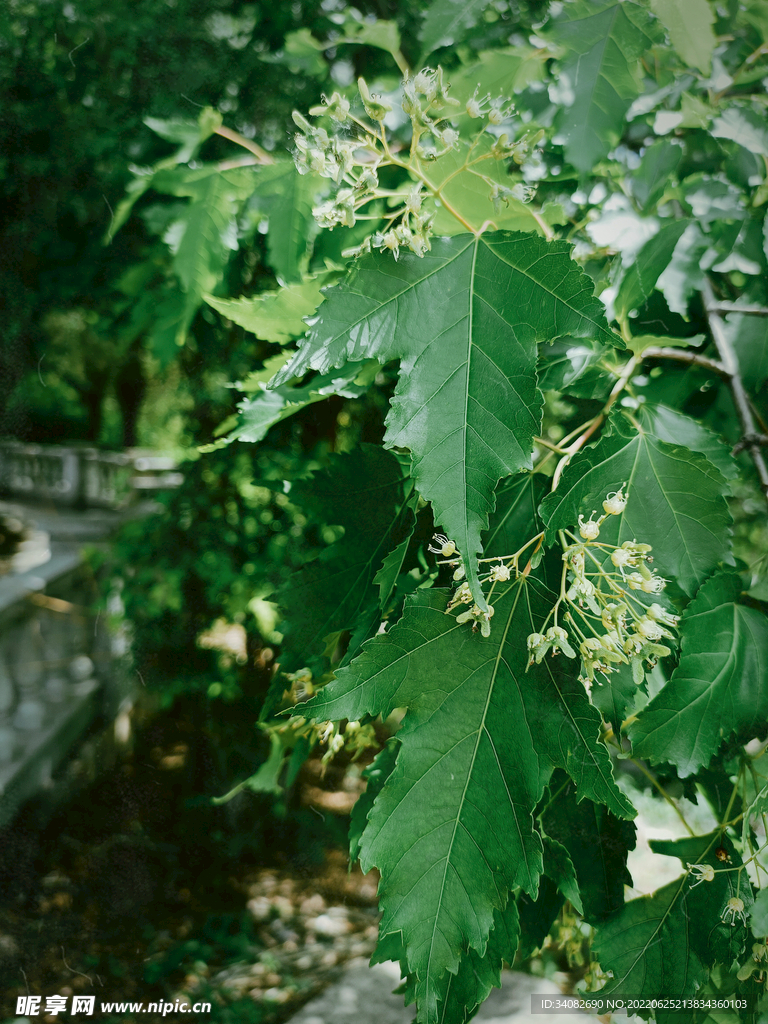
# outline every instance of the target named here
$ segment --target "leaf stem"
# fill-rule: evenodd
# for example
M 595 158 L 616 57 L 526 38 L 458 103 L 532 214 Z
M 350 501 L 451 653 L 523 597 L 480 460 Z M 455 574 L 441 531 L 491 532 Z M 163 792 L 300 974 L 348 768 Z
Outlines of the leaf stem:
M 640 356 L 632 356 L 622 369 L 604 407 L 587 428 L 569 447 L 564 457 L 560 460 L 553 476 L 551 491 L 555 490 L 565 468 L 570 460 L 585 444 L 606 419 L 613 405 L 634 373 L 640 361 Z
M 654 786 L 674 811 L 691 837 L 696 835 L 687 822 L 681 810 L 675 801 L 656 778 L 653 774 L 641 761 L 631 757 L 627 759 L 639 769 Z
M 275 161 L 274 157 L 268 153 L 255 143 L 239 133 L 222 125 L 214 129 L 214 133 L 235 143 L 246 149 L 257 157 L 260 164 L 273 164 Z

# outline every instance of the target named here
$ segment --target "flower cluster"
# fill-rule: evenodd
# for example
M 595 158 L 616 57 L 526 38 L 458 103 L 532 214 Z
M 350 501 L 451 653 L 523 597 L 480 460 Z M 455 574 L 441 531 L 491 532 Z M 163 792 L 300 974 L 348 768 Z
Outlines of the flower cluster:
M 389 249 L 396 258 L 403 247 L 422 257 L 430 248 L 430 237 L 438 200 L 446 205 L 438 186 L 430 181 L 425 168 L 452 150 L 465 150 L 465 168 L 489 185 L 489 197 L 497 210 L 512 199 L 529 203 L 536 189 L 521 183 L 504 186 L 475 167 L 486 160 L 523 162 L 532 146 L 538 142 L 541 134 L 512 141 L 499 128 L 511 119 L 513 108 L 508 99 L 474 95 L 463 106 L 449 94 L 449 86 L 441 68 L 426 68 L 402 81 L 401 108 L 412 124 L 408 158 L 402 159 L 403 142 L 399 137 L 390 147 L 384 121 L 394 108 L 387 98 L 372 93 L 363 77 L 358 80 L 359 96 L 364 115 L 358 116 L 347 98 L 336 92 L 308 112 L 331 123 L 328 128 L 313 124 L 297 110 L 292 116 L 299 131 L 295 138 L 297 167 L 300 173 L 313 172 L 330 179 L 336 186 L 335 192 L 312 211 L 321 228 L 352 227 L 360 220 L 385 221 L 383 227 L 346 255 L 357 255 L 372 248 Z M 394 165 L 409 171 L 414 184 L 394 191 L 379 187 L 379 170 Z M 473 138 L 466 138 L 458 128 L 461 117 L 483 121 Z M 382 200 L 390 209 L 382 213 Z M 378 200 L 378 206 L 364 208 Z
M 460 612 L 455 619 L 459 625 L 470 621 L 475 632 L 478 628 L 484 638 L 490 635 L 490 621 L 494 613 L 494 608 L 490 605 L 487 611 L 483 611 L 476 603 L 469 584 L 464 581 L 466 573 L 462 558 L 454 542 L 442 534 L 434 534 L 433 543 L 427 548 L 431 553 L 442 556 L 437 562 L 453 569 L 453 581 L 458 585 L 446 607 L 446 613 L 450 613 L 463 605 L 470 605 L 468 609 Z M 533 544 L 542 539 L 540 534 L 528 541 L 518 552 L 511 555 L 480 559 L 478 564 L 488 567 L 479 574 L 478 579 L 481 585 L 490 583 L 488 598 L 492 596 L 496 585 L 506 583 L 519 575 L 519 559 L 523 552 Z
M 603 513 L 598 519 L 593 511 L 588 520 L 581 514 L 578 520 L 578 535 L 563 530 L 563 571 L 560 596 L 542 628 L 528 637 L 529 665 L 540 663 L 549 652 L 553 656 L 561 652 L 568 658 L 582 657 L 581 679 L 588 690 L 594 682 L 596 673 L 608 676 L 622 664 L 631 666 L 634 681 L 639 685 L 644 680 L 646 667 L 653 667 L 657 659 L 672 653 L 662 640 L 673 640 L 678 618 L 658 603 L 646 604 L 636 592 L 653 595 L 662 593 L 666 582 L 649 568 L 651 545 L 633 540 L 614 545 L 600 542 L 600 530 L 606 519 L 624 513 L 628 500 L 623 488 L 609 493 L 603 502 Z M 558 615 L 564 605 L 563 625 L 558 624 Z M 551 617 L 554 625 L 545 629 Z

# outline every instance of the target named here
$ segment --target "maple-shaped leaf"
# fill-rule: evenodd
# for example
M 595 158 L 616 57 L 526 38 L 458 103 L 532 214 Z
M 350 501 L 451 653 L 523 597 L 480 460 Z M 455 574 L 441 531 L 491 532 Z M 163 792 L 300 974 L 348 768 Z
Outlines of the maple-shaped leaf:
M 600 995 L 651 1000 L 660 996 L 675 999 L 691 997 L 707 978 L 709 967 L 716 963 L 730 964 L 743 948 L 747 933 L 742 920 L 724 919 L 729 899 L 740 898 L 747 910 L 752 902 L 751 888 L 745 872 L 719 872 L 723 866 L 714 855 L 715 849 L 723 844 L 734 866 L 740 865 L 738 854 L 724 833 L 716 833 L 677 841 L 651 841 L 654 852 L 679 857 L 684 863 L 712 867 L 716 871 L 712 881 L 696 883 L 696 876 L 687 874 L 649 895 L 627 902 L 621 911 L 597 927 L 593 948 L 603 971 L 611 971 L 613 976 Z M 652 1010 L 639 1011 L 646 1019 Z
M 768 716 L 768 618 L 757 610 L 740 603 L 742 580 L 734 573 L 721 573 L 706 582 L 686 611 L 680 624 L 681 658 L 669 681 L 640 714 L 628 731 L 636 754 L 655 763 L 674 763 L 681 777 L 688 776 L 709 763 L 724 741 L 735 733 L 746 739 L 764 735 Z
M 491 636 L 484 638 L 445 613 L 446 594 L 438 591 L 418 592 L 407 599 L 402 618 L 390 631 L 367 642 L 361 654 L 309 702 L 299 705 L 300 715 L 322 720 L 359 719 L 365 715 L 387 714 L 396 707 L 408 709 L 397 736 L 400 742 L 396 765 L 376 799 L 359 843 L 362 869 L 381 869 L 382 939 L 386 951 L 397 945 L 386 936 L 402 934 L 403 954 L 395 953 L 407 974 L 414 975 L 421 1021 L 436 1022 L 448 982 L 468 948 L 483 956 L 495 910 L 504 909 L 510 890 L 516 886 L 535 896 L 542 870 L 542 846 L 531 817 L 554 767 L 563 768 L 573 779 L 578 795 L 606 804 L 619 816 L 632 817 L 635 812 L 613 782 L 608 752 L 598 739 L 600 719 L 576 677 L 574 664 L 555 658 L 527 672 L 526 637 L 542 618 L 550 598 L 539 597 L 541 582 L 521 579 L 508 587 L 495 603 Z
M 423 259 L 405 252 L 396 263 L 390 254 L 378 252 L 359 258 L 345 280 L 327 292 L 316 321 L 294 357 L 271 382 L 274 387 L 312 368 L 324 373 L 349 361 L 400 359 L 400 376 L 387 420 L 385 444 L 412 451 L 414 477 L 421 494 L 432 503 L 436 520 L 460 550 L 477 604 L 487 607 L 477 579 L 477 556 L 498 480 L 531 465 L 532 444 L 540 423 L 542 400 L 536 384 L 537 343 L 564 335 L 595 338 L 607 346 L 620 341 L 607 327 L 600 301 L 594 297 L 592 283 L 571 258 L 569 244 L 520 233 L 494 232 L 480 236 L 462 235 L 437 240 Z
M 283 283 L 301 282 L 307 262 L 311 244 L 318 230 L 312 211 L 315 199 L 324 186 L 323 180 L 314 174 L 300 174 L 291 159 L 260 167 L 252 204 L 268 215 L 267 251 L 269 264 Z
M 688 448 L 704 455 L 721 473 L 728 481 L 738 477 L 738 466 L 728 446 L 714 432 L 691 417 L 668 406 L 649 402 L 643 404 L 638 411 L 638 419 L 655 436 L 660 440 L 671 444 L 684 445 Z
M 620 544 L 633 539 L 652 545 L 655 568 L 665 577 L 672 576 L 684 592 L 691 594 L 722 562 L 733 564 L 730 548 L 730 516 L 724 496 L 727 486 L 721 474 L 706 457 L 680 445 L 672 445 L 660 440 L 646 427 L 619 414 L 612 418 L 612 432 L 574 458 L 564 473 L 557 489 L 543 501 L 540 511 L 550 537 L 554 538 L 558 529 L 574 529 L 580 513 L 588 518 L 592 510 L 601 510 L 606 495 L 625 484 L 629 499 L 622 515 L 612 517 L 601 530 L 601 539 Z
M 292 284 L 275 291 L 269 291 L 245 298 L 226 299 L 205 295 L 204 300 L 225 317 L 264 340 L 282 345 L 302 335 L 307 328 L 303 318 L 313 314 L 323 299 L 321 291 L 322 278 L 309 278 L 300 283 Z
M 568 161 L 581 172 L 590 172 L 618 141 L 629 105 L 640 94 L 642 85 L 640 58 L 651 44 L 652 26 L 648 13 L 635 2 L 612 3 L 607 4 L 579 3 L 565 5 L 562 17 L 554 22 L 547 35 L 564 50 L 559 73 L 560 100 L 556 123 L 559 131 L 565 138 L 565 151 Z
M 174 255 L 173 267 L 185 294 L 185 312 L 176 334 L 176 344 L 181 344 L 205 293 L 212 292 L 221 279 L 231 251 L 236 216 L 244 202 L 252 192 L 257 178 L 253 168 L 233 168 L 222 172 L 215 164 L 194 170 L 160 172 L 153 181 L 153 188 L 169 194 L 190 197 L 191 201 L 181 217 L 171 222 L 163 237 Z
M 411 532 L 413 520 L 414 488 L 404 469 L 404 459 L 372 445 L 364 445 L 347 455 L 334 456 L 329 469 L 293 485 L 290 497 L 301 507 L 312 511 L 319 521 L 345 527 L 344 536 L 296 572 L 279 591 L 277 599 L 289 622 L 280 666 L 286 671 L 314 663 L 322 653 L 326 636 L 354 626 L 359 615 L 377 595 L 375 578 L 390 548 Z

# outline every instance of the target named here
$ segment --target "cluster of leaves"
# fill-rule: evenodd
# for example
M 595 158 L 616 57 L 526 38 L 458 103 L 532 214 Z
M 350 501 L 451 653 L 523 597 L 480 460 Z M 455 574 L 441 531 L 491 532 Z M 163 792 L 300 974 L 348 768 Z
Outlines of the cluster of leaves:
M 276 721 L 271 783 L 314 743 L 359 744 L 364 725 L 384 719 L 394 735 L 374 761 L 352 821 L 352 855 L 381 872 L 380 958 L 397 960 L 422 1024 L 466 1022 L 500 978 L 501 965 L 542 945 L 564 901 L 594 932 L 590 982 L 617 996 L 688 998 L 742 993 L 749 1007 L 726 1018 L 695 1009 L 691 1020 L 756 1019 L 765 1000 L 765 757 L 768 710 L 768 630 L 763 553 L 733 543 L 734 493 L 751 495 L 751 517 L 768 490 L 765 461 L 768 367 L 766 218 L 768 141 L 762 83 L 768 73 L 768 19 L 760 2 L 719 10 L 707 0 L 567 3 L 518 12 L 495 34 L 499 5 L 434 0 L 422 21 L 420 60 L 411 73 L 392 22 L 361 22 L 357 40 L 391 54 L 398 69 L 338 90 L 297 122 L 297 175 L 287 160 L 236 168 L 154 170 L 151 184 L 194 197 L 182 231 L 165 222 L 181 283 L 172 338 L 183 339 L 192 305 L 204 300 L 231 321 L 284 349 L 247 377 L 237 417 L 222 426 L 223 441 L 261 442 L 277 423 L 327 401 L 361 402 L 392 379 L 382 445 L 344 446 L 306 481 L 289 480 L 291 498 L 316 522 L 339 528 L 337 539 L 278 589 L 285 642 L 263 716 L 295 702 L 293 731 Z M 672 804 L 671 783 L 713 805 L 717 829 L 652 847 L 684 864 L 679 879 L 647 896 L 624 902 L 636 810 L 613 770 L 626 758 L 637 762 Z M 229 221 L 250 217 L 266 234 L 281 288 L 246 298 L 226 298 L 210 259 L 220 261 Z M 326 45 L 305 33 L 287 40 L 285 61 L 311 61 Z M 542 627 L 560 602 L 568 604 L 568 629 L 549 636 Z M 593 516 L 608 501 L 597 544 Z M 441 68 L 423 68 L 437 50 Z

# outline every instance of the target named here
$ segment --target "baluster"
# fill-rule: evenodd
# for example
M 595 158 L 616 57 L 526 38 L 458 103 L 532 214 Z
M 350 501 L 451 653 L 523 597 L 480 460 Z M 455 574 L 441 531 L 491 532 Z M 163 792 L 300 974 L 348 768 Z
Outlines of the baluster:
M 71 686 L 64 671 L 71 657 L 71 638 L 72 628 L 71 615 L 49 611 L 41 613 L 40 619 L 45 677 L 44 690 L 45 696 L 50 702 L 58 703 L 70 696 Z
M 6 661 L 4 652 L 0 648 L 0 764 L 7 764 L 13 761 L 16 737 L 11 722 L 11 714 L 15 700 L 15 688 Z
M 12 641 L 17 645 L 15 651 L 11 652 L 11 669 L 19 695 L 19 702 L 12 723 L 17 729 L 32 731 L 41 729 L 45 716 L 45 708 L 40 698 L 40 684 L 44 671 L 39 623 L 38 618 L 28 618 L 12 635 Z

